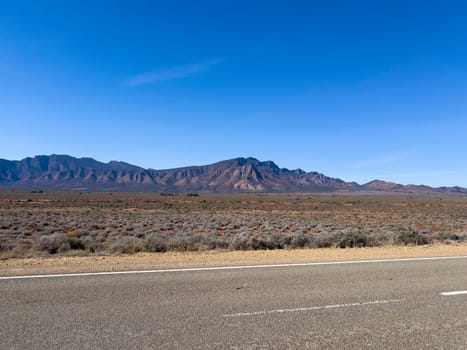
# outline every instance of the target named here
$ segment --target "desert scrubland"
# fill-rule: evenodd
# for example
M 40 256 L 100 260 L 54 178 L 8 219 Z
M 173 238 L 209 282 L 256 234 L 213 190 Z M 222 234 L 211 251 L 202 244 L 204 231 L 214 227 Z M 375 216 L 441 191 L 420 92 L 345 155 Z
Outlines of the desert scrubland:
M 130 254 L 141 252 L 175 252 L 221 250 L 263 250 L 309 248 L 340 248 L 394 246 L 412 246 L 461 243 L 467 240 L 467 196 L 436 196 L 376 194 L 223 194 L 187 193 L 183 194 L 157 193 L 2 191 L 0 195 L 0 255 L 3 259 L 27 257 Z

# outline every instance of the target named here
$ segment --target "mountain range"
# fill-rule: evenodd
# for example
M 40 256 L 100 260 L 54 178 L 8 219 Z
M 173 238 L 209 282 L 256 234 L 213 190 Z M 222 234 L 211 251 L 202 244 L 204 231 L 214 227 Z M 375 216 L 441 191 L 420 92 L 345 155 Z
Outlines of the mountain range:
M 103 163 L 90 158 L 77 158 L 66 155 L 42 155 L 17 161 L 0 159 L 0 188 L 18 189 L 65 190 L 122 191 L 198 192 L 355 192 L 359 191 L 417 193 L 431 194 L 438 193 L 467 194 L 467 189 L 459 187 L 446 187 L 434 188 L 422 185 L 404 185 L 377 180 L 361 185 L 354 182 L 346 182 L 340 179 L 329 177 L 317 172 L 306 172 L 300 169 L 291 170 L 279 167 L 272 161 L 260 161 L 254 158 L 236 158 L 202 166 L 192 166 L 162 170 L 148 169 L 118 161 Z

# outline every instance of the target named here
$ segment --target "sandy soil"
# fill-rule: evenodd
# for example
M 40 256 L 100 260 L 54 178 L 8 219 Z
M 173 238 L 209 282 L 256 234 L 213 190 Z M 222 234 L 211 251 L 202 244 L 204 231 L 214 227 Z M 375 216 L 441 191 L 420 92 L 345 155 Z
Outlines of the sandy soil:
M 68 257 L 34 258 L 11 259 L 0 261 L 0 276 L 85 272 L 137 270 L 178 268 L 185 267 L 199 267 L 241 265 L 291 263 L 372 259 L 422 257 L 449 256 L 467 255 L 467 244 L 443 245 L 414 246 L 395 246 L 371 248 L 353 248 L 341 249 L 337 248 L 257 251 L 218 251 L 175 253 L 143 253 L 131 255 L 107 256 Z

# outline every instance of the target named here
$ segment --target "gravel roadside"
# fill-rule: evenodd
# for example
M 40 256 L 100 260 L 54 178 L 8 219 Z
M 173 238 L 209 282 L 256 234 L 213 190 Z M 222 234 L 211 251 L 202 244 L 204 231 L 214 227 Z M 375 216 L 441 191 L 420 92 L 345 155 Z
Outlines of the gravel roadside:
M 277 250 L 235 251 L 178 252 L 160 253 L 142 253 L 130 255 L 96 256 L 65 256 L 34 258 L 11 259 L 0 261 L 0 276 L 43 274 L 88 272 L 162 269 L 179 268 L 248 265 L 336 261 L 422 257 L 453 256 L 467 255 L 467 244 L 460 244 L 441 245 L 411 246 L 395 246 L 368 248 L 350 248 L 344 249 L 334 248 L 312 249 Z

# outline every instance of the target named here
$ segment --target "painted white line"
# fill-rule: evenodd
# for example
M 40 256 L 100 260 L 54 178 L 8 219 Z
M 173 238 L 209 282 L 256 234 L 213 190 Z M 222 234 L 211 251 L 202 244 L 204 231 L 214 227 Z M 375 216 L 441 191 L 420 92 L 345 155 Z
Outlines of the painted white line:
M 327 305 L 321 306 L 304 307 L 300 308 L 284 309 L 269 310 L 261 311 L 249 312 L 229 314 L 224 314 L 223 317 L 231 317 L 252 316 L 269 314 L 280 313 L 298 312 L 319 310 L 341 308 L 346 308 L 363 306 L 370 305 L 380 304 L 397 303 L 403 301 L 403 299 L 393 299 L 389 300 L 379 300 L 367 302 L 361 302 L 342 304 Z
M 467 294 L 467 290 L 463 290 L 465 291 L 456 291 L 446 292 L 440 293 L 440 295 L 445 296 L 450 296 L 463 295 Z
M 267 268 L 298 267 L 336 265 L 346 265 L 372 263 L 399 262 L 424 261 L 444 260 L 463 259 L 467 259 L 467 256 L 449 256 L 447 257 L 431 257 L 409 258 L 384 259 L 366 260 L 341 261 L 323 262 L 295 263 L 256 265 L 226 266 L 212 267 L 183 268 L 171 269 L 143 270 L 117 271 L 97 272 L 77 273 L 55 274 L 22 275 L 14 276 L 6 276 L 0 277 L 0 280 L 25 279 L 44 278 L 75 277 L 93 276 L 114 275 L 148 274 L 155 273 L 195 272 L 208 271 L 231 270 L 256 269 Z

